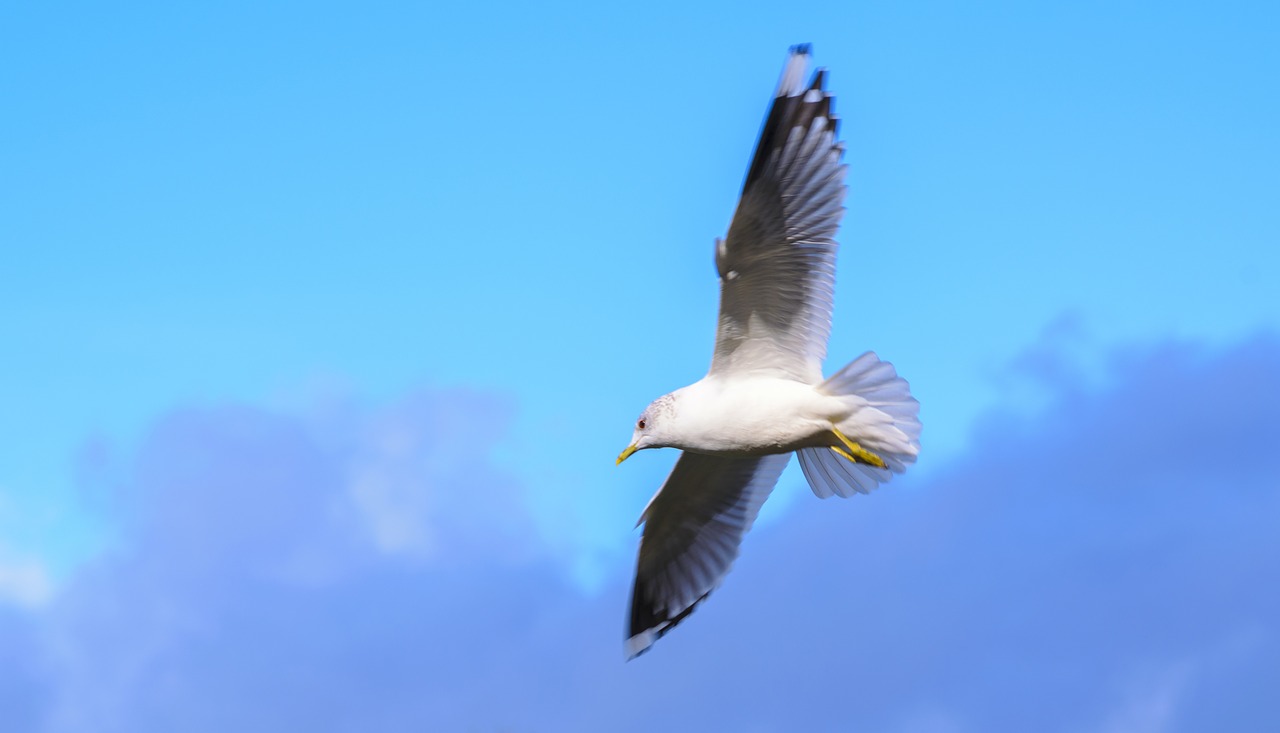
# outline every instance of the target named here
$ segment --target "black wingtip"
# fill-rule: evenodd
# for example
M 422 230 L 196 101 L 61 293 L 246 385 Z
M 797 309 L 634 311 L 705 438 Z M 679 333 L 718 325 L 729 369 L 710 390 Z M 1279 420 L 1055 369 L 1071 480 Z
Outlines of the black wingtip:
M 790 51 L 791 55 L 812 55 L 812 43 L 802 43 L 791 46 Z
M 816 71 L 809 87 L 810 90 L 824 90 L 827 71 L 824 67 Z
M 644 654 L 660 639 L 678 625 L 706 600 L 714 588 L 704 593 L 689 606 L 675 615 L 670 615 L 665 608 L 661 613 L 650 604 L 642 602 L 642 592 L 641 578 L 638 572 L 633 588 L 631 607 L 631 619 L 626 645 L 626 657 L 628 661 Z

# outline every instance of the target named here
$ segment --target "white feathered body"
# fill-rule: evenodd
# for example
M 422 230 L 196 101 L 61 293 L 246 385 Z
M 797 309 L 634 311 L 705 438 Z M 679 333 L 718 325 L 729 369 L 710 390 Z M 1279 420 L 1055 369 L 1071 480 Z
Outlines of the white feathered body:
M 661 420 L 663 445 L 703 454 L 737 457 L 751 457 L 791 452 L 803 448 L 840 445 L 830 428 L 834 427 L 872 451 L 893 453 L 914 452 L 910 438 L 894 426 L 892 417 L 869 403 L 867 399 L 857 394 L 827 394 L 820 386 L 783 378 L 766 376 L 725 378 L 717 375 L 710 376 L 673 393 L 668 414 Z

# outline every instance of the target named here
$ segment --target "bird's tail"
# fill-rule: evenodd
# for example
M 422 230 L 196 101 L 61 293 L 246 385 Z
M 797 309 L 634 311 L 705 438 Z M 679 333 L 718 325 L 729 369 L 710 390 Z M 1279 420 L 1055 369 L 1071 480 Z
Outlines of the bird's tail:
M 855 493 L 867 493 L 916 461 L 922 427 L 918 418 L 919 402 L 911 395 L 908 383 L 897 375 L 891 363 L 882 361 L 872 352 L 867 352 L 827 379 L 818 389 L 830 395 L 848 397 L 854 408 L 850 416 L 836 427 L 840 433 L 883 463 L 883 468 L 868 462 L 847 446 L 839 451 L 826 447 L 805 448 L 797 451 L 801 467 L 814 493 L 821 498 L 837 495 L 845 498 Z

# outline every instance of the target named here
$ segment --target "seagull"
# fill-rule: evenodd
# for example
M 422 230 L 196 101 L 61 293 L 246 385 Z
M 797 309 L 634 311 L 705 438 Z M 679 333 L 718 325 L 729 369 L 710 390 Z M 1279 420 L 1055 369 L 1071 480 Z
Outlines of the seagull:
M 736 558 L 743 538 L 794 452 L 809 485 L 819 498 L 867 493 L 917 460 L 920 434 L 919 405 L 892 365 L 868 351 L 824 381 L 822 371 L 830 330 L 838 231 L 845 196 L 843 150 L 823 68 L 805 82 L 812 46 L 805 44 L 792 47 L 759 137 L 727 235 L 715 242 L 714 256 L 721 292 L 716 342 L 708 375 L 697 382 L 655 399 L 638 417 L 630 443 L 617 458 L 618 465 L 638 450 L 672 447 L 682 451 L 671 473 L 643 511 L 637 526 L 643 524 L 625 650 L 628 659 L 638 656 L 689 615 L 722 581 Z

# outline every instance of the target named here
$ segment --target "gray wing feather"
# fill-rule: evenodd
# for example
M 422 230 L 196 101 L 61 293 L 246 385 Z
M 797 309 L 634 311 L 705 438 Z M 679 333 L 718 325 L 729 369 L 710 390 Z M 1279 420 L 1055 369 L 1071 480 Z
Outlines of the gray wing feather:
M 710 373 L 760 371 L 813 383 L 821 381 L 821 367 L 829 338 L 837 245 L 835 238 L 843 212 L 845 166 L 841 162 L 844 146 L 837 141 L 838 117 L 831 112 L 832 96 L 824 90 L 825 71 L 818 71 L 807 88 L 803 83 L 810 48 L 801 45 L 793 50 L 763 127 L 726 240 L 717 242 L 716 262 L 721 281 L 721 302 L 717 338 Z
M 790 454 L 773 455 L 756 458 L 730 458 L 685 452 L 681 455 L 666 482 L 651 501 L 640 520 L 645 522 L 632 597 L 627 650 L 629 658 L 640 654 L 684 618 L 717 587 L 737 557 L 739 545 L 788 462 Z

